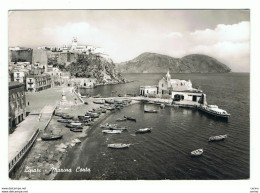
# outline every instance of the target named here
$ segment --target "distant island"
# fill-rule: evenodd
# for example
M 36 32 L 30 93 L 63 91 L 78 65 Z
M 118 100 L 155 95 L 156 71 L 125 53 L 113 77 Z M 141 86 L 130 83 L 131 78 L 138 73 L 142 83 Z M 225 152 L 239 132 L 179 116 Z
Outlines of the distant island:
M 231 72 L 231 69 L 226 65 L 213 58 L 206 55 L 196 54 L 188 55 L 184 57 L 180 58 L 175 58 L 170 56 L 154 53 L 146 52 L 131 60 L 124 62 L 116 64 L 117 70 L 123 73 L 163 73 L 168 71 L 168 70 L 172 73 L 226 73 Z

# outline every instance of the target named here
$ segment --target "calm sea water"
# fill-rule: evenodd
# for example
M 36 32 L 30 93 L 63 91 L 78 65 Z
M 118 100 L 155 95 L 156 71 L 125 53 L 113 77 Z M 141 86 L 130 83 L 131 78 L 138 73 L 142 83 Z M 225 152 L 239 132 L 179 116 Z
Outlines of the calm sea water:
M 176 109 L 167 107 L 161 110 L 157 105 L 137 104 L 130 106 L 115 112 L 110 115 L 99 124 L 109 123 L 115 123 L 116 119 L 126 115 L 137 118 L 137 123 L 131 122 L 120 123 L 120 125 L 128 127 L 128 131 L 118 135 L 108 135 L 102 134 L 101 130 L 98 126 L 93 128 L 89 133 L 87 138 L 78 146 L 73 149 L 65 159 L 61 168 L 72 168 L 73 171 L 78 167 L 91 169 L 90 173 L 79 172 L 65 173 L 59 173 L 55 179 L 77 180 L 92 179 L 123 180 L 148 179 L 152 180 L 165 179 L 245 179 L 250 177 L 250 159 L 249 92 L 249 87 L 250 77 L 248 73 L 231 73 L 227 74 L 172 74 L 172 78 L 191 80 L 194 87 L 200 87 L 207 95 L 208 104 L 215 104 L 233 114 L 228 122 L 213 119 L 195 110 L 185 109 Z M 121 94 L 132 93 L 138 94 L 140 85 L 155 85 L 164 74 L 125 74 L 127 78 L 136 81 L 128 84 L 99 87 L 95 89 L 91 89 L 84 91 L 94 95 L 99 93 L 103 96 L 111 96 L 112 91 L 116 91 Z M 120 150 L 108 149 L 106 144 L 119 142 L 132 144 L 129 149 Z M 221 134 L 228 134 L 228 138 L 224 141 L 213 143 L 208 143 L 208 137 L 212 135 L 218 135 Z M 190 158 L 190 151 L 203 147 L 204 151 L 203 156 L 195 158 Z M 135 130 L 143 127 L 153 127 L 152 133 L 139 135 L 135 134 Z M 160 112 L 156 114 L 143 113 L 144 108 L 156 109 Z

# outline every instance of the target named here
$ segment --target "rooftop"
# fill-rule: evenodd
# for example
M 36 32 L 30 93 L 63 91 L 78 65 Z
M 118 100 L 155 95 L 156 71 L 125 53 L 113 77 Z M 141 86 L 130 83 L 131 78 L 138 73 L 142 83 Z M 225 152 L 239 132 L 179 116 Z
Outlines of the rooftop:
M 9 82 L 9 89 L 17 88 L 20 87 L 24 86 L 24 84 L 16 81 L 11 81 L 13 82 Z

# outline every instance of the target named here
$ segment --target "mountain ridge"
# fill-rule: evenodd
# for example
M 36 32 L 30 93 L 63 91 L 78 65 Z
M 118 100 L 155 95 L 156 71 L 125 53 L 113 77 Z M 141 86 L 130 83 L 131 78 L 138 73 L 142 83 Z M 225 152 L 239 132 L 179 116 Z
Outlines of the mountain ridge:
M 144 52 L 135 58 L 134 59 L 116 64 L 118 70 L 123 73 L 163 73 L 169 70 L 172 73 L 224 73 L 231 72 L 231 69 L 226 65 L 220 62 L 216 59 L 212 57 L 206 55 L 198 54 L 192 54 L 185 56 L 181 58 L 176 58 L 166 55 L 155 53 L 148 52 Z

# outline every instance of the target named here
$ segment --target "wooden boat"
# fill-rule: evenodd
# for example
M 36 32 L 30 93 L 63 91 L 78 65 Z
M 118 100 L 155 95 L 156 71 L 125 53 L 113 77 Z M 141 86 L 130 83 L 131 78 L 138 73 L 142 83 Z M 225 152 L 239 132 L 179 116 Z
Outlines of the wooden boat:
M 57 122 L 66 123 L 71 123 L 72 121 L 73 120 L 65 119 L 58 119 Z
M 80 125 L 78 125 L 66 124 L 66 127 L 71 128 L 79 128 L 83 129 L 84 128 Z
M 70 131 L 77 132 L 82 132 L 83 130 L 82 126 L 81 128 L 70 128 Z
M 209 141 L 208 139 L 209 142 L 214 141 L 218 141 L 225 140 L 226 137 L 227 139 L 227 134 L 223 135 L 213 136 L 209 137 Z
M 40 138 L 45 141 L 53 140 L 57 140 L 62 138 L 62 135 L 57 135 L 49 134 L 45 134 Z
M 125 118 L 121 118 L 123 119 L 116 119 L 117 122 L 126 121 L 128 119 Z
M 193 151 L 192 150 L 191 155 L 192 157 L 201 156 L 203 153 L 203 149 L 198 149 Z
M 107 110 L 111 110 L 109 111 L 114 110 L 115 110 L 115 107 L 108 107 Z
M 101 98 L 101 95 L 99 94 L 94 96 L 92 97 L 94 98 Z
M 157 113 L 159 111 L 155 110 L 144 110 L 145 113 Z
M 76 126 L 81 126 L 83 124 L 79 122 L 72 122 L 69 124 Z
M 103 133 L 108 134 L 121 134 L 122 131 L 118 130 L 102 130 Z
M 114 104 L 114 100 L 105 100 L 105 103 L 110 104 Z
M 118 126 L 109 126 L 109 129 L 112 130 L 118 130 L 123 131 L 128 129 L 126 127 Z
M 126 120 L 135 121 L 136 123 L 136 119 L 131 117 L 124 116 L 124 118 L 128 119 Z
M 94 104 L 104 104 L 104 102 L 102 101 L 93 101 Z
M 136 133 L 137 134 L 150 133 L 152 129 L 150 128 L 144 128 L 136 130 L 135 134 Z
M 67 115 L 63 115 L 62 118 L 65 119 L 72 119 L 73 117 L 74 116 Z
M 130 144 L 116 143 L 112 144 L 108 144 L 107 147 L 109 148 L 118 149 L 122 149 L 129 148 Z

